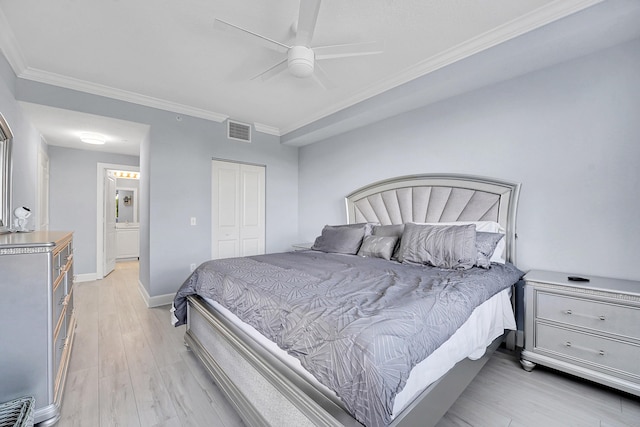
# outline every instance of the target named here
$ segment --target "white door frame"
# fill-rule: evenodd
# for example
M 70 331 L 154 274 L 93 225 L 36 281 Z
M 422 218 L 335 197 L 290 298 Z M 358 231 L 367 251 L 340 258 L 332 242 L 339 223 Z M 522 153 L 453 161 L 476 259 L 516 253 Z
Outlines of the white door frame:
M 107 170 L 118 170 L 139 172 L 139 166 L 103 163 L 97 163 L 97 174 L 96 201 L 97 205 L 96 228 L 96 279 L 100 279 L 104 278 L 104 222 L 104 190 L 103 188 L 104 176 Z

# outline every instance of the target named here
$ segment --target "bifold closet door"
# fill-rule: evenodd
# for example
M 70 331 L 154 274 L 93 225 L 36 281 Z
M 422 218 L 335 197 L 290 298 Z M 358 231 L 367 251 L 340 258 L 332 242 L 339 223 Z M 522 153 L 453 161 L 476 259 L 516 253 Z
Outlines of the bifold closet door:
M 212 165 L 212 259 L 214 259 L 263 254 L 265 250 L 265 166 L 213 160 Z

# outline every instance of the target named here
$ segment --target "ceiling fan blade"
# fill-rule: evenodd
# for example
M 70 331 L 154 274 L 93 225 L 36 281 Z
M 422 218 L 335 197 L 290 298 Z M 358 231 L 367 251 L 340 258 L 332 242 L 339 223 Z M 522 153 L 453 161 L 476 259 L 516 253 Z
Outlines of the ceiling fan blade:
M 316 62 L 314 65 L 314 70 L 313 77 L 316 82 L 325 90 L 329 90 L 335 87 L 335 84 L 331 81 L 326 73 L 322 67 Z
M 379 54 L 383 52 L 382 47 L 382 43 L 378 42 L 365 42 L 359 43 L 337 45 L 314 47 L 313 50 L 315 54 L 315 59 L 321 60 L 324 59 L 331 59 L 347 57 L 370 55 L 375 54 Z
M 287 70 L 288 69 L 287 58 L 279 62 L 273 66 L 261 73 L 251 78 L 250 80 L 261 79 L 259 80 L 265 81 L 273 77 L 278 74 Z
M 298 46 L 303 46 L 310 47 L 318 16 L 321 0 L 300 0 L 300 5 L 297 28 L 295 43 Z
M 214 26 L 219 29 L 225 31 L 232 33 L 238 36 L 240 36 L 253 42 L 258 42 L 265 47 L 282 53 L 286 53 L 290 47 L 284 44 L 268 38 L 256 33 L 219 19 L 215 17 L 214 22 Z

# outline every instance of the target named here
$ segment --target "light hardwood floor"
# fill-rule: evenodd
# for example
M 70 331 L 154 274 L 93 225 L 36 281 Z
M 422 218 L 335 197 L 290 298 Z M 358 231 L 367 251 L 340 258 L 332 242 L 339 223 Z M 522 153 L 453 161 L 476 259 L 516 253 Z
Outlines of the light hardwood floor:
M 184 327 L 174 328 L 169 324 L 169 306 L 147 309 L 138 291 L 138 262 L 117 263 L 117 269 L 103 280 L 77 284 L 74 292 L 78 327 L 68 375 L 59 426 L 203 426 L 220 427 L 243 426 L 242 422 L 194 356 L 183 345 Z M 461 426 L 487 427 L 502 426 L 516 427 L 527 426 L 640 426 L 640 399 L 538 367 L 530 374 L 521 369 L 515 355 L 498 351 L 440 422 L 438 427 Z

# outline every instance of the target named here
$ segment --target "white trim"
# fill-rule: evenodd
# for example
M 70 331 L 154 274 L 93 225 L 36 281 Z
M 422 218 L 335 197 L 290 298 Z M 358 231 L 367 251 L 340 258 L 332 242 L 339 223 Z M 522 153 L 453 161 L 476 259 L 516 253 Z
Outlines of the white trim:
M 160 295 L 152 297 L 149 295 L 142 283 L 138 279 L 138 289 L 145 303 L 148 308 L 152 308 L 172 304 L 176 294 L 175 293 Z
M 106 170 L 119 170 L 140 172 L 139 166 L 103 163 L 97 162 L 97 176 L 96 199 L 97 206 L 96 227 L 96 279 L 100 279 L 104 278 L 104 229 L 103 225 L 104 213 L 104 191 L 103 186 L 104 174 Z
M 77 283 L 84 282 L 88 282 L 98 280 L 97 277 L 96 273 L 87 273 L 83 274 L 80 274 L 74 275 L 74 282 Z
M 265 124 L 254 122 L 254 127 L 256 131 L 276 136 L 281 136 L 282 134 L 279 128 L 274 126 L 270 126 Z
M 218 122 L 222 122 L 230 116 L 224 114 L 153 97 L 137 93 L 119 89 L 58 74 L 29 67 L 28 67 L 18 74 L 19 78 L 57 86 L 132 103 L 186 115 Z

